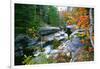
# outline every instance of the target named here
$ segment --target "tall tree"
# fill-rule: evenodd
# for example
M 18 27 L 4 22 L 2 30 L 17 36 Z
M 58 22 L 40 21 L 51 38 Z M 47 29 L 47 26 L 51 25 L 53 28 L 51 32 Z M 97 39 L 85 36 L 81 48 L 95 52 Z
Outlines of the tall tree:
M 49 20 L 48 24 L 52 25 L 53 26 L 59 26 L 59 17 L 58 12 L 56 7 L 50 6 L 49 6 L 48 10 L 49 8 L 48 12 L 48 16 Z

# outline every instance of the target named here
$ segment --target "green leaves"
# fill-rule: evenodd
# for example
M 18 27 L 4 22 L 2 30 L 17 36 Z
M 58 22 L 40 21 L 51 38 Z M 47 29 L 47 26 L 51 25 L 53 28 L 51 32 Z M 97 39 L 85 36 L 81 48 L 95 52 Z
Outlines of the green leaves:
M 26 65 L 29 64 L 42 64 L 55 63 L 56 61 L 57 60 L 49 59 L 47 58 L 45 54 L 41 53 L 40 55 L 36 57 L 28 56 L 24 55 L 24 61 L 22 63 Z
M 28 56 L 28 58 L 25 54 L 24 57 L 25 58 L 23 62 L 21 63 L 26 64 L 33 64 L 34 62 L 32 60 L 33 57 L 32 56 Z

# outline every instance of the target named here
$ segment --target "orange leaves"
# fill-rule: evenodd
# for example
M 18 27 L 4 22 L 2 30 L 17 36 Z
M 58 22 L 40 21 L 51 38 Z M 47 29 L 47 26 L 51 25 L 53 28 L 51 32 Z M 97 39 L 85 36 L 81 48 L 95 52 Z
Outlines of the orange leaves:
M 85 43 L 85 40 L 83 39 L 79 41 L 83 44 Z
M 89 22 L 89 15 L 86 14 L 88 14 L 88 10 L 85 8 L 79 8 L 76 10 L 77 14 L 76 16 L 78 17 L 77 24 L 79 27 L 80 28 L 85 29 L 89 29 L 89 25 L 90 27 Z
M 83 16 L 81 16 L 80 15 L 79 20 L 77 24 L 80 28 L 84 29 L 88 29 L 89 27 L 89 16 L 87 15 Z
M 88 19 L 88 16 L 84 15 L 86 16 L 80 16 L 81 21 L 82 20 L 84 20 Z
M 78 11 L 79 11 L 79 15 L 85 15 L 89 12 L 84 8 L 79 8 Z
M 67 25 L 69 25 L 75 24 L 79 27 L 77 28 L 87 29 L 85 30 L 89 29 L 90 26 L 89 21 L 90 20 L 89 17 L 89 12 L 87 8 L 83 8 L 81 7 L 79 8 L 73 8 L 73 11 L 67 12 L 68 11 L 63 11 L 62 13 L 64 18 L 64 22 L 67 22 Z

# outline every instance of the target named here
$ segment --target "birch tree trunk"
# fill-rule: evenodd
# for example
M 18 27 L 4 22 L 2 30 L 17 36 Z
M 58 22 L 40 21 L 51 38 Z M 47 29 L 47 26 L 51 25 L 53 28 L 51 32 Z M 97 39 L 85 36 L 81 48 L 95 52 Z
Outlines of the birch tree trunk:
M 93 32 L 92 34 L 93 30 L 93 17 L 92 13 L 93 11 L 91 7 L 89 11 L 90 23 L 89 33 L 90 35 L 90 39 L 92 47 L 94 47 L 94 43 L 92 39 L 92 36 Z

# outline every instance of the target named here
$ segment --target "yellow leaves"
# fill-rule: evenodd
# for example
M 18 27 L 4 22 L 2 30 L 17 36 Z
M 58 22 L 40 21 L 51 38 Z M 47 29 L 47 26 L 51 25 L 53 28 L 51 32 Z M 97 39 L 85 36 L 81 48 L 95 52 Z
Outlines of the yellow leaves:
M 83 31 L 81 34 L 82 38 L 83 37 L 86 35 Z
M 90 36 L 89 32 L 86 33 L 87 38 L 91 37 Z

